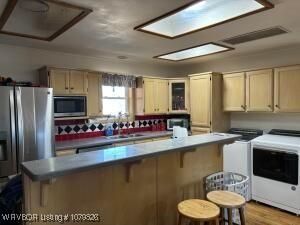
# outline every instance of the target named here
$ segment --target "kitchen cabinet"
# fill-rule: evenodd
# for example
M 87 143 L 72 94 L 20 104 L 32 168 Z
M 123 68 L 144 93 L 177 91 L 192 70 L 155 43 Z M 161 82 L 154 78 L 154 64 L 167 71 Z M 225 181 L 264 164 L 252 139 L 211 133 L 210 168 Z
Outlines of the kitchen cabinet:
M 56 151 L 56 157 L 65 156 L 69 155 L 73 155 L 76 154 L 76 149 L 65 149 L 67 150 L 62 150 Z
M 193 135 L 206 134 L 211 132 L 210 128 L 195 127 L 191 127 L 191 134 Z
M 229 117 L 228 113 L 222 111 L 222 74 L 209 72 L 208 73 L 194 74 L 189 76 L 190 80 L 190 104 L 191 124 L 191 128 L 194 129 L 194 133 L 196 132 L 201 133 L 218 132 L 222 132 L 226 131 L 229 127 Z M 200 129 L 195 129 L 198 127 Z
M 170 80 L 169 81 L 169 109 L 170 113 L 188 113 L 189 101 L 188 79 L 172 79 Z
M 209 75 L 204 75 L 200 76 L 190 77 L 190 100 L 191 104 L 190 108 L 191 118 L 191 125 L 194 126 L 199 126 L 210 127 L 211 119 L 211 87 L 210 82 L 211 76 Z
M 157 113 L 168 113 L 168 107 L 169 109 L 168 102 L 168 80 L 167 80 L 160 79 L 156 80 L 156 90 L 155 94 L 157 95 L 155 97 L 156 101 L 156 105 Z
M 69 80 L 70 86 L 70 94 L 77 94 L 81 95 L 83 94 L 87 94 L 87 86 L 88 82 L 87 81 L 87 77 L 86 72 L 82 71 L 72 70 L 70 70 Z
M 49 86 L 53 88 L 54 94 L 58 95 L 61 94 L 68 94 L 69 92 L 69 70 L 61 69 L 52 69 L 48 72 L 49 78 L 49 82 L 50 80 Z
M 155 79 L 145 79 L 143 80 L 144 92 L 144 110 L 145 114 L 153 114 L 156 112 L 155 97 Z
M 94 117 L 101 116 L 102 114 L 102 94 L 101 75 L 97 73 L 93 72 L 89 72 L 87 73 L 88 85 L 87 104 L 87 112 L 89 117 Z
M 268 112 L 273 111 L 273 70 L 271 69 L 267 69 L 265 70 L 251 71 L 246 73 L 246 110 L 250 112 L 250 111 L 257 112 Z
M 45 85 L 45 86 L 53 88 L 54 95 L 86 95 L 87 93 L 87 88 L 88 84 L 86 72 L 85 71 L 77 70 L 72 70 L 56 68 L 48 67 L 43 67 L 43 68 L 39 70 L 39 80 L 41 85 Z
M 245 86 L 245 74 L 246 73 L 243 72 L 239 73 L 223 74 L 223 110 L 226 111 L 245 111 L 246 107 L 246 100 L 245 93 L 246 95 Z
M 275 111 L 278 112 L 300 112 L 300 93 L 299 89 L 300 79 L 300 66 L 289 66 L 291 67 L 287 67 L 275 68 L 274 75 L 274 97 Z
M 135 96 L 136 102 L 136 114 L 140 115 L 147 114 L 149 115 L 154 114 L 164 114 L 168 113 L 168 80 L 164 79 L 148 78 L 139 78 L 137 84 L 138 84 L 136 90 Z

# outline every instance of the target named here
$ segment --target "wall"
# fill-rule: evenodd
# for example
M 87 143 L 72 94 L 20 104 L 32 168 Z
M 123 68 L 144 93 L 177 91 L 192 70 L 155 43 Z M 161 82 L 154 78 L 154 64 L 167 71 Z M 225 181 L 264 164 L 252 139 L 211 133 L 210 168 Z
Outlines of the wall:
M 195 66 L 187 66 L 184 70 L 190 73 L 204 72 L 208 71 L 212 71 L 225 72 L 242 70 L 253 69 L 268 68 L 280 66 L 300 64 L 300 46 L 296 47 L 277 50 L 273 50 L 258 54 L 252 54 L 244 56 L 234 57 L 224 59 L 220 60 L 214 60 L 209 62 L 201 63 Z M 288 114 L 262 113 L 231 113 L 231 127 L 253 128 L 257 128 L 262 129 L 268 131 L 274 128 L 289 129 L 300 130 L 300 114 L 286 113 Z
M 187 65 L 182 68 L 182 72 L 189 74 L 211 71 L 220 72 L 226 72 L 242 70 L 246 70 L 267 68 L 290 65 L 300 64 L 300 44 L 299 46 L 295 46 L 288 48 L 265 51 L 262 53 L 251 54 L 240 56 L 231 57 L 220 59 L 213 60 L 196 64 L 197 65 Z
M 257 129 L 261 129 L 267 131 L 268 131 L 275 128 L 277 129 L 281 129 L 300 130 L 300 114 L 298 113 L 288 113 L 284 114 L 276 113 L 232 113 L 231 118 L 231 127 L 252 128 Z
M 83 68 L 100 71 L 116 72 L 124 74 L 159 76 L 172 77 L 175 72 L 175 68 L 171 67 L 168 65 L 160 65 L 153 63 L 144 64 L 127 61 L 128 60 L 121 61 L 117 59 L 105 59 L 76 55 L 68 54 L 60 52 L 49 51 L 31 48 L 0 44 L 0 50 L 1 54 L 0 63 L 0 75 L 7 77 L 11 77 L 19 81 L 27 81 L 37 82 L 37 69 L 38 69 L 45 65 L 72 68 Z

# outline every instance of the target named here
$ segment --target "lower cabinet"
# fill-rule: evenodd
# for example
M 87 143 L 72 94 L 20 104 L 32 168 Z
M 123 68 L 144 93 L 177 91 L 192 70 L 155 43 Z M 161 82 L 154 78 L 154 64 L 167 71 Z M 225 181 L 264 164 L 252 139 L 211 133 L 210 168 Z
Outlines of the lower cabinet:
M 206 134 L 211 132 L 211 129 L 209 128 L 195 127 L 191 127 L 191 134 L 193 135 Z
M 76 154 L 76 149 L 67 149 L 65 150 L 60 150 L 56 151 L 56 157 L 64 156 Z

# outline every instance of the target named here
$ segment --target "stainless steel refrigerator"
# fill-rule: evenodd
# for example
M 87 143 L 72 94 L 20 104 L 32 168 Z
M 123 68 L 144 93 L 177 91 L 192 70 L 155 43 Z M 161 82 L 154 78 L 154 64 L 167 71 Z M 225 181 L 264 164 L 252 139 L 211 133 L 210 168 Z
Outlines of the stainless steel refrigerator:
M 14 87 L 0 86 L 0 177 L 5 177 L 20 172 L 20 162 L 35 160 L 54 156 L 54 138 L 53 99 L 53 90 L 50 88 L 15 87 Z

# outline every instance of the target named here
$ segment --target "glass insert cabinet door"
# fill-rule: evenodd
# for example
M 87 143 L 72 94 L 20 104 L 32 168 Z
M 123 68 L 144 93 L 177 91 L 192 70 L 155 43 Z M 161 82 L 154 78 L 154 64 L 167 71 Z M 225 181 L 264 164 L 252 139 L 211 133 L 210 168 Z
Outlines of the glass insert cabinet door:
M 170 86 L 170 100 L 169 105 L 170 103 L 170 112 L 176 113 L 187 113 L 188 111 L 188 81 L 186 80 L 173 80 L 175 81 L 170 81 L 169 88 Z

